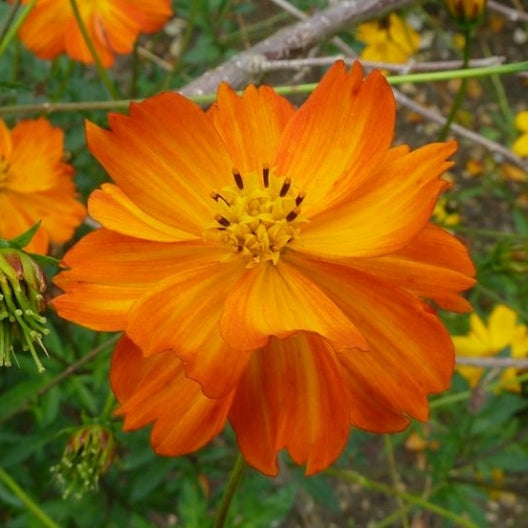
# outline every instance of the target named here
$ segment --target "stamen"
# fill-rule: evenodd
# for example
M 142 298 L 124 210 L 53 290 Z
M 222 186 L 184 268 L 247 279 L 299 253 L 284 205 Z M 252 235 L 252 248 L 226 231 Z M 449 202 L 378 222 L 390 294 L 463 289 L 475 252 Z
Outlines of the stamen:
M 303 201 L 305 197 L 306 196 L 302 193 L 299 193 L 295 200 L 295 202 L 296 206 L 300 206 Z
M 231 223 L 229 220 L 219 214 L 214 216 L 215 220 L 221 225 L 225 227 L 227 227 L 231 225 Z
M 284 181 L 279 193 L 279 194 L 280 197 L 284 197 L 287 193 L 291 185 L 291 180 L 290 178 L 286 178 Z
M 264 165 L 263 172 L 263 183 L 265 188 L 268 188 L 269 186 L 269 167 L 265 166 Z
M 296 208 L 291 211 L 290 211 L 286 217 L 286 220 L 289 222 L 293 221 L 300 213 L 301 212 L 300 208 Z
M 227 206 L 231 206 L 230 205 L 226 199 L 221 195 L 220 194 L 215 192 L 211 192 L 211 197 L 214 201 L 218 202 L 218 200 L 222 200 Z
M 241 174 L 237 170 L 233 170 L 233 176 L 236 184 L 240 191 L 244 189 L 244 183 Z

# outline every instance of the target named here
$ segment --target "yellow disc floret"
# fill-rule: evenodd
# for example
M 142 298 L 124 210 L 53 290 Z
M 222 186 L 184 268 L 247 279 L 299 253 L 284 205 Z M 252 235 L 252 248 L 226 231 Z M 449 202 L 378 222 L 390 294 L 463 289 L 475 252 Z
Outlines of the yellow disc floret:
M 248 267 L 267 261 L 277 264 L 282 250 L 291 242 L 299 238 L 300 224 L 306 220 L 302 218 L 300 206 L 305 196 L 293 188 L 291 180 L 277 177 L 268 168 L 264 168 L 261 175 L 251 174 L 243 177 L 237 170 L 232 171 L 235 185 L 225 187 L 211 195 L 217 205 L 217 212 L 214 216 L 215 223 L 206 229 L 204 238 L 225 244 L 231 248 L 232 252 L 241 256 L 247 263 Z

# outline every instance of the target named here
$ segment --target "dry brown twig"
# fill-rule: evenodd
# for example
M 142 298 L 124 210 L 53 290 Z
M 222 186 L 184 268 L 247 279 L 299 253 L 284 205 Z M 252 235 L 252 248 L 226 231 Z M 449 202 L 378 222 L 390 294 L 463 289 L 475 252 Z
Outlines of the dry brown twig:
M 177 91 L 187 96 L 200 95 L 214 92 L 222 81 L 228 82 L 233 88 L 240 88 L 247 84 L 255 75 L 263 73 L 266 66 L 285 58 L 291 54 L 300 50 L 305 50 L 345 28 L 372 18 L 419 3 L 424 0 L 346 0 L 317 13 L 309 17 L 290 4 L 287 0 L 272 0 L 303 21 L 282 29 L 247 50 L 236 55 L 216 68 L 205 73 Z M 528 171 L 528 164 L 510 150 L 499 143 L 492 141 L 469 129 L 456 124 L 451 126 L 451 132 L 483 146 L 498 157 Z M 417 103 L 397 90 L 393 89 L 397 101 L 417 113 L 442 126 L 446 121 L 446 117 Z M 342 41 L 336 37 L 332 40 L 340 50 L 344 52 L 345 56 L 352 57 L 354 52 Z M 524 15 L 507 12 L 508 17 Z M 490 2 L 493 7 L 497 9 L 496 2 Z

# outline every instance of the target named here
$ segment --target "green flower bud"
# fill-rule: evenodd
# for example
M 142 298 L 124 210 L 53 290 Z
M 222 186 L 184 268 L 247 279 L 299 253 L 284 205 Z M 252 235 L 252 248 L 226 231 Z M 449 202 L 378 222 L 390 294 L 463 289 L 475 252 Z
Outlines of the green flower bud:
M 45 370 L 35 350 L 35 343 L 47 354 L 41 339 L 50 332 L 46 325 L 46 318 L 40 315 L 46 308 L 46 304 L 43 293 L 46 289 L 46 282 L 44 274 L 39 265 L 26 253 L 22 250 L 14 247 L 0 247 L 0 366 L 11 366 L 13 357 L 16 361 L 15 350 L 20 349 L 30 352 L 40 373 Z
M 108 470 L 116 455 L 116 444 L 112 430 L 99 425 L 88 425 L 79 428 L 70 438 L 63 453 L 60 463 L 52 467 L 51 471 L 56 481 L 63 490 L 63 499 L 73 498 L 78 501 L 87 491 L 97 491 L 100 476 Z

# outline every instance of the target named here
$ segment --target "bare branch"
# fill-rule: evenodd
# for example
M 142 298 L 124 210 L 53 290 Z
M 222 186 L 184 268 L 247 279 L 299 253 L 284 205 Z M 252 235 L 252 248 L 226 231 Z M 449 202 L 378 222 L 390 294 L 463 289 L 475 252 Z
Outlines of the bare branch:
M 246 85 L 255 67 L 251 65 L 261 60 L 272 60 L 288 57 L 290 53 L 308 48 L 331 36 L 344 28 L 366 20 L 374 16 L 378 17 L 389 12 L 420 2 L 420 0 L 345 0 L 295 24 L 284 28 L 257 44 L 248 50 L 237 55 L 213 70 L 207 72 L 180 89 L 179 92 L 187 96 L 199 95 L 214 92 L 222 81 L 227 81 L 233 88 L 239 88 Z
M 520 369 L 524 369 L 528 368 L 528 358 L 516 359 L 518 358 L 496 357 L 477 357 L 457 356 L 456 361 L 457 365 L 466 365 L 487 368 L 508 368 L 512 367 Z

